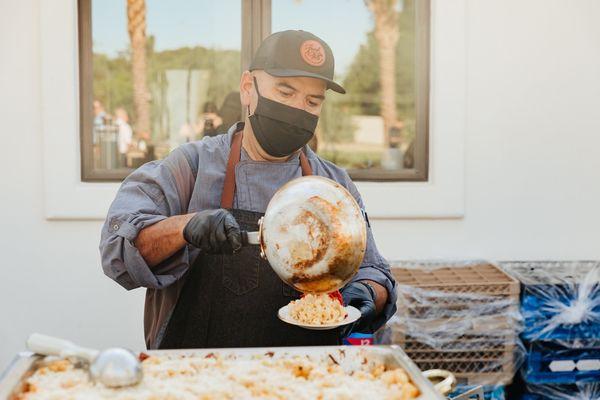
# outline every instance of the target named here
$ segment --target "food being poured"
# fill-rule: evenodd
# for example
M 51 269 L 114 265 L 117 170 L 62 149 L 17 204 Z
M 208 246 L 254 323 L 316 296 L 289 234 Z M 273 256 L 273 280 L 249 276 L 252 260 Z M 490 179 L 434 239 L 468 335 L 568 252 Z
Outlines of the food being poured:
M 310 325 L 325 325 L 338 323 L 344 321 L 348 314 L 344 306 L 338 298 L 327 294 L 307 294 L 300 299 L 292 301 L 289 306 L 289 316 L 301 324 Z
M 332 301 L 325 293 L 336 292 L 347 284 L 357 273 L 366 251 L 366 222 L 361 209 L 352 195 L 342 185 L 329 179 L 318 176 L 296 178 L 279 189 L 272 198 L 263 218 L 259 221 L 259 232 L 243 232 L 243 243 L 260 245 L 262 257 L 267 259 L 275 272 L 288 285 L 305 294 L 304 298 L 281 308 L 278 313 L 279 318 L 285 322 L 309 329 L 331 329 L 354 322 L 361 316 L 356 308 L 343 306 L 343 301 Z

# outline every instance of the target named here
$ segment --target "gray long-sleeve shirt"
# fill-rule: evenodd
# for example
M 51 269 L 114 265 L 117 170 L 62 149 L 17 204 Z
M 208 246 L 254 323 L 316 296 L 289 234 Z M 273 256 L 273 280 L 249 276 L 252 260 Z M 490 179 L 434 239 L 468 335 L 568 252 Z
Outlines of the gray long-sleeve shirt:
M 109 210 L 101 235 L 100 250 L 104 273 L 128 290 L 140 287 L 147 287 L 145 306 L 144 327 L 147 348 L 156 348 L 176 302 L 185 279 L 181 279 L 201 251 L 189 244 L 157 266 L 149 267 L 133 243 L 140 230 L 171 216 L 196 212 L 201 210 L 219 208 L 232 135 L 242 127 L 243 123 L 237 123 L 226 134 L 183 145 L 176 149 L 164 160 L 150 162 L 139 168 L 124 180 Z M 253 162 L 243 149 L 240 160 L 235 170 L 236 182 L 234 208 L 260 212 L 264 212 L 271 197 L 283 184 L 302 175 L 297 155 L 284 163 Z M 368 227 L 366 252 L 361 266 L 354 280 L 372 280 L 386 287 L 389 297 L 379 322 L 383 323 L 392 316 L 396 308 L 395 283 L 386 261 L 377 250 L 370 227 Z M 307 147 L 306 153 L 314 174 L 332 179 L 345 186 L 364 210 L 364 205 L 357 189 L 344 169 L 320 158 Z

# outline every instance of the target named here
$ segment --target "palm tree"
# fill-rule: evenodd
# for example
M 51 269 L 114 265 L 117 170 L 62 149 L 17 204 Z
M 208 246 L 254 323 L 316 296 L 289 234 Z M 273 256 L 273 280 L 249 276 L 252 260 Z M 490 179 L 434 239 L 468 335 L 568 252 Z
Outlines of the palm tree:
M 136 131 L 140 137 L 145 138 L 150 134 L 150 106 L 149 104 L 150 96 L 147 85 L 146 37 L 146 7 L 145 0 L 127 0 L 128 31 L 131 44 L 131 64 L 133 80 L 133 97 L 136 114 Z
M 364 0 L 365 4 L 373 14 L 375 25 L 374 35 L 378 43 L 379 51 L 380 84 L 381 88 L 381 113 L 384 123 L 384 134 L 386 148 L 390 145 L 389 129 L 397 124 L 396 97 L 396 47 L 399 38 L 398 15 L 396 8 L 397 0 Z

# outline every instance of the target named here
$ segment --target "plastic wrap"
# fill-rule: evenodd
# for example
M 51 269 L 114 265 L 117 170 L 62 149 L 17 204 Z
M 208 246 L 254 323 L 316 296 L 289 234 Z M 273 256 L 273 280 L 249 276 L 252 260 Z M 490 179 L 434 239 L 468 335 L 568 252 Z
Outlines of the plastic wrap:
M 471 261 L 467 262 L 392 262 L 392 271 L 398 283 L 398 312 L 388 323 L 388 332 L 378 333 L 377 338 L 389 337 L 391 342 L 401 345 L 422 370 L 439 368 L 451 371 L 456 375 L 460 383 L 471 385 L 502 385 L 510 383 L 515 372 L 523 359 L 524 349 L 518 337 L 522 324 L 522 319 L 519 310 L 519 283 L 488 262 Z
M 524 328 L 522 336 L 527 348 L 527 359 L 521 372 L 530 394 L 523 398 L 532 399 L 567 399 L 596 400 L 600 399 L 600 261 L 529 261 L 527 262 L 504 262 L 500 264 L 501 268 L 520 282 L 522 287 L 521 300 L 521 310 L 524 320 Z
M 586 341 L 590 339 L 600 340 L 600 262 L 591 261 L 558 262 L 507 262 L 499 264 L 506 272 L 521 282 L 522 286 L 521 305 L 525 328 L 522 334 L 523 338 L 528 341 L 549 340 L 560 342 L 563 346 L 576 348 L 587 346 Z
M 568 385 L 534 385 L 528 384 L 527 389 L 528 393 L 523 395 L 520 399 L 525 400 L 546 400 L 550 399 L 555 400 L 600 400 L 600 382 L 594 383 L 580 383 Z

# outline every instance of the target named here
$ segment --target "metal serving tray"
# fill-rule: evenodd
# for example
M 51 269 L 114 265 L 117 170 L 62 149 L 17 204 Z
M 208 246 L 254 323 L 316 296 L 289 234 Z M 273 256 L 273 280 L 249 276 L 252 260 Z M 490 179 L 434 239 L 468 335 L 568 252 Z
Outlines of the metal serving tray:
M 167 350 L 152 350 L 144 353 L 151 355 L 169 354 L 174 355 L 207 355 L 211 353 L 225 357 L 244 358 L 267 354 L 274 357 L 301 355 L 317 360 L 331 358 L 346 370 L 351 371 L 365 362 L 382 363 L 390 367 L 402 367 L 410 377 L 414 385 L 418 387 L 421 393 L 417 400 L 441 400 L 445 398 L 435 390 L 431 382 L 423 376 L 421 372 L 399 346 L 391 346 L 334 346 L 259 348 L 213 349 Z M 43 361 L 43 357 L 31 353 L 23 352 L 17 356 L 0 378 L 0 399 L 8 399 L 15 398 L 23 388 L 23 383 L 40 365 Z

